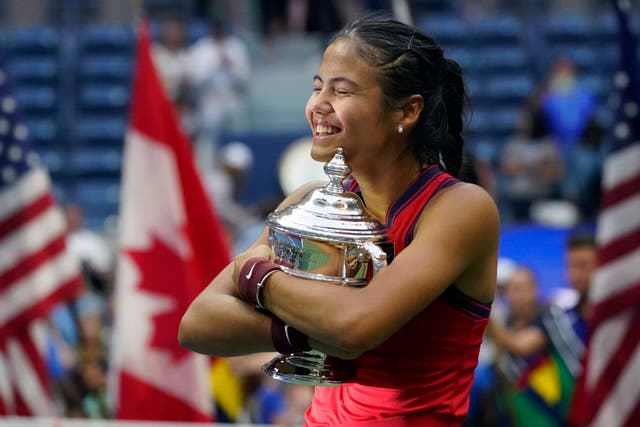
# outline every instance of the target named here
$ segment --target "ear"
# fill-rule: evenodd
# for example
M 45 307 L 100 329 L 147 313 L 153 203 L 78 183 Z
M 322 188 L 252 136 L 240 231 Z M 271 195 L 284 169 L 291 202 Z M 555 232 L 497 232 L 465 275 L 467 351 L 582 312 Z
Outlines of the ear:
M 416 124 L 424 107 L 424 100 L 422 95 L 417 94 L 411 95 L 408 99 L 408 101 L 402 109 L 402 115 L 401 122 L 406 129 L 412 129 Z

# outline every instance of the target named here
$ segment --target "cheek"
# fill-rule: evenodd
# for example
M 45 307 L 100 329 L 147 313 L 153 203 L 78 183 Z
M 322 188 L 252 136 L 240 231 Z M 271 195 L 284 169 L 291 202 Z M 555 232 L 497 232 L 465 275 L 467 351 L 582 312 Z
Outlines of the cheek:
M 312 120 L 311 113 L 311 98 L 309 98 L 305 106 L 305 116 L 307 120 L 311 123 L 311 118 Z

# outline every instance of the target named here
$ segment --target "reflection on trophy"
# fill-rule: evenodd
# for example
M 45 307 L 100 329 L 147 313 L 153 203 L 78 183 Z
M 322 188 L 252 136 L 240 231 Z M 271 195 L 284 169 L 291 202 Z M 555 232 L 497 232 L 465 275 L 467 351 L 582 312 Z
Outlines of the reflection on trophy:
M 297 203 L 271 213 L 267 219 L 270 243 L 274 254 L 274 262 L 280 265 L 285 273 L 298 277 L 329 282 L 339 285 L 365 286 L 372 276 L 387 264 L 387 255 L 381 247 L 390 243 L 386 228 L 367 211 L 358 195 L 344 190 L 342 183 L 351 171 L 344 160 L 342 147 L 338 149 L 333 159 L 324 165 L 324 172 L 329 178 L 328 186 L 310 191 Z M 338 385 L 348 378 L 339 361 L 317 351 L 309 351 L 278 356 L 263 366 L 263 372 L 272 377 L 286 382 L 313 385 Z

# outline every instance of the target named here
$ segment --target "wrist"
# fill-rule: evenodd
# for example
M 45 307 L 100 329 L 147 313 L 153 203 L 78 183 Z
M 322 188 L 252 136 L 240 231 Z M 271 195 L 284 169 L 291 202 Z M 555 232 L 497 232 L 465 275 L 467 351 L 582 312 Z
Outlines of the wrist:
M 240 299 L 261 309 L 265 309 L 264 293 L 264 289 L 267 279 L 274 273 L 280 270 L 280 266 L 264 258 L 250 258 L 243 266 L 240 271 L 238 278 L 237 286 Z
M 274 317 L 271 324 L 271 338 L 276 351 L 282 354 L 291 354 L 311 350 L 308 341 L 308 336 L 279 319 Z

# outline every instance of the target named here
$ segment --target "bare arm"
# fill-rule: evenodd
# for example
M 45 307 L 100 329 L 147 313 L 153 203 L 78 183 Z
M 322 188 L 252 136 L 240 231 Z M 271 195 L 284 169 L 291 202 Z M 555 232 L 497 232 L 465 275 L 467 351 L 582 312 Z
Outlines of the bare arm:
M 191 304 L 181 320 L 178 337 L 181 346 L 196 352 L 224 357 L 234 356 L 259 352 L 275 352 L 271 339 L 271 319 L 237 297 L 237 287 L 232 275 L 234 266 L 233 261 L 219 274 Z M 249 251 L 256 251 L 256 256 L 269 257 L 268 234 L 266 227 Z M 297 200 L 318 184 L 314 183 L 303 187 L 286 199 L 281 206 L 285 206 Z
M 535 326 L 531 326 L 515 331 L 509 329 L 495 320 L 490 320 L 488 324 L 487 331 L 495 341 L 497 345 L 513 355 L 523 357 L 531 355 L 541 350 L 546 346 L 547 342 L 546 336 L 540 328 Z
M 455 283 L 464 292 L 481 301 L 488 301 L 493 298 L 499 229 L 497 212 L 491 198 L 478 187 L 466 184 L 459 184 L 442 192 L 430 202 L 417 229 L 413 242 L 394 259 L 393 263 L 378 273 L 365 288 L 344 287 L 292 277 L 282 273 L 276 273 L 269 277 L 264 296 L 268 309 L 281 319 L 322 343 L 353 353 L 360 353 L 377 346 L 428 305 L 451 284 Z

